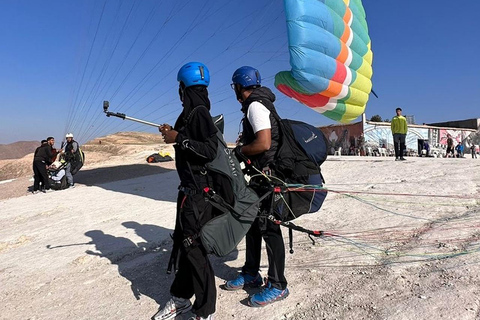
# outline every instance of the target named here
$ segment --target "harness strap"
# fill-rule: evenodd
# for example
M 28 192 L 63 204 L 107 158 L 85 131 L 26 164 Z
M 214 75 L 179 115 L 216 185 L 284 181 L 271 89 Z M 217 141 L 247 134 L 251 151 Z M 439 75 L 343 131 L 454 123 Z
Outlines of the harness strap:
M 200 194 L 204 191 L 202 190 L 194 189 L 186 187 L 180 186 L 179 185 L 178 190 L 182 191 L 185 195 L 193 195 Z

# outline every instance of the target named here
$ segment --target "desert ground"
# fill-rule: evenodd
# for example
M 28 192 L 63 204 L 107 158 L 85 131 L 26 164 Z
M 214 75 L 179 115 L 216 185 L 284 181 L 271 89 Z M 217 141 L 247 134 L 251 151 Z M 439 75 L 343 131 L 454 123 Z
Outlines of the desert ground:
M 385 157 L 331 157 L 321 166 L 329 192 L 321 211 L 294 220 L 298 225 L 326 232 L 313 243 L 305 234 L 294 232 L 294 253 L 286 256 L 286 274 L 291 295 L 283 301 L 258 309 L 249 308 L 246 303 L 248 296 L 256 291 L 252 289 L 228 292 L 221 289 L 221 285 L 240 271 L 244 258 L 245 245 L 243 240 L 234 252 L 223 258 L 212 257 L 218 290 L 215 319 L 480 319 L 480 160 L 412 158 L 400 163 Z M 86 148 L 87 165 L 75 176 L 77 188 L 33 195 L 26 192 L 31 183 L 29 174 L 0 182 L 0 319 L 48 320 L 53 319 L 149 319 L 169 297 L 168 288 L 174 278 L 166 270 L 172 244 L 169 236 L 174 226 L 175 204 L 178 181 L 173 162 L 147 165 L 144 158 L 151 153 L 166 150 L 169 146 L 134 142 L 110 146 L 113 152 L 105 151 L 108 144 L 106 139 L 95 148 L 97 142 Z M 266 255 L 264 251 L 261 273 L 266 276 Z M 288 232 L 284 231 L 285 241 L 288 247 Z

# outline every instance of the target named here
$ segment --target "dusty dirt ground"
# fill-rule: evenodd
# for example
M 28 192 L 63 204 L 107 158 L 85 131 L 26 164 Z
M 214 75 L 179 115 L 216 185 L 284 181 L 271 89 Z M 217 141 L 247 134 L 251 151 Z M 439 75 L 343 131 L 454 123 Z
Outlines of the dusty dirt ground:
M 322 167 L 330 191 L 320 212 L 302 217 L 294 222 L 305 227 L 326 231 L 326 235 L 314 244 L 303 234 L 294 233 L 294 255 L 287 253 L 286 274 L 291 295 L 283 301 L 260 309 L 252 309 L 246 305 L 247 297 L 256 290 L 225 292 L 219 286 L 238 273 L 244 260 L 245 243 L 241 242 L 236 251 L 223 258 L 212 257 L 218 286 L 216 319 L 480 319 L 480 161 L 469 159 L 436 159 L 410 158 L 404 162 L 396 162 L 389 158 L 357 157 L 332 157 Z M 149 319 L 169 297 L 168 288 L 174 278 L 165 273 L 172 243 L 169 236 L 174 226 L 176 188 L 178 179 L 172 167 L 156 166 L 145 169 L 142 162 L 128 164 L 121 170 L 101 166 L 82 171 L 87 182 L 82 184 L 78 175 L 78 188 L 56 192 L 16 197 L 0 201 L 0 319 Z M 0 194 L 20 183 L 22 179 L 0 185 Z M 266 256 L 264 251 L 261 273 L 266 274 Z M 109 165 L 122 164 L 120 157 Z M 288 232 L 283 233 L 288 244 Z

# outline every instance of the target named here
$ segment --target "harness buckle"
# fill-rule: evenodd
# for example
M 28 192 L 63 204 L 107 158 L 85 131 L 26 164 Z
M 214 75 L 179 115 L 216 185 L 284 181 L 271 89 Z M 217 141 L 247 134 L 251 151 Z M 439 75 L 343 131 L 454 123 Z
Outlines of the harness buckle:
M 191 246 L 193 244 L 194 240 L 192 237 L 188 237 L 184 239 L 183 242 L 184 247 L 187 248 Z

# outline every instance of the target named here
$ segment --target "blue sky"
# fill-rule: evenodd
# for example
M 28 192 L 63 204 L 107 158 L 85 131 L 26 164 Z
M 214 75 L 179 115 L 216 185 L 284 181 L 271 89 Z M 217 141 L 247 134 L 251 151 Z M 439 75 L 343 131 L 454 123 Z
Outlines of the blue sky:
M 81 142 L 110 133 L 127 130 L 155 132 L 155 129 L 116 119 L 108 119 L 101 112 L 102 100 L 110 100 L 111 110 L 160 123 L 173 123 L 181 108 L 177 92 L 176 72 L 183 63 L 194 60 L 206 63 L 212 74 L 210 90 L 213 114 L 223 113 L 227 119 L 226 139 L 234 142 L 241 117 L 240 108 L 229 85 L 233 71 L 243 65 L 257 66 L 264 79 L 264 85 L 273 88 L 273 78 L 276 72 L 289 69 L 285 19 L 281 0 L 212 1 L 104 0 L 63 1 L 1 0 L 0 8 L 0 144 L 22 140 L 40 140 L 52 134 L 59 141 L 67 131 L 72 131 Z M 406 114 L 414 114 L 418 123 L 480 117 L 480 70 L 477 57 L 480 50 L 480 24 L 477 14 L 480 10 L 480 1 L 468 0 L 457 3 L 449 1 L 386 1 L 364 0 L 374 55 L 374 89 L 380 98 L 371 97 L 366 110 L 367 117 L 377 114 L 390 119 L 396 107 L 401 106 Z M 332 121 L 275 91 L 277 98 L 277 108 L 281 116 L 306 121 L 315 125 L 328 125 Z

